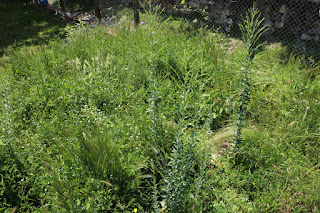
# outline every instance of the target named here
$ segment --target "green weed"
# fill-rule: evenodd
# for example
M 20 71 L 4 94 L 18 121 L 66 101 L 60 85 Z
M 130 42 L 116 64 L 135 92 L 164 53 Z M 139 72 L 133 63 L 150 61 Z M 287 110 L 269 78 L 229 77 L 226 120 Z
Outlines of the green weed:
M 233 41 L 216 32 L 203 29 L 194 34 L 173 29 L 171 20 L 161 20 L 157 13 L 150 11 L 140 15 L 143 23 L 136 28 L 125 13 L 120 18 L 117 26 L 106 29 L 103 25 L 92 28 L 81 25 L 70 27 L 65 40 L 50 42 L 35 49 L 25 48 L 14 49 L 9 53 L 2 71 L 1 85 L 0 114 L 3 124 L 0 134 L 1 170 L 0 209 L 6 211 L 18 206 L 21 212 L 131 212 L 135 209 L 140 212 L 265 212 L 289 211 L 306 212 L 318 211 L 320 186 L 319 169 L 319 101 L 317 95 L 320 91 L 317 65 L 306 65 L 303 59 L 292 56 L 286 61 L 281 60 L 286 49 L 279 44 L 268 45 L 248 61 L 252 74 L 250 100 L 246 101 L 246 122 L 242 129 L 241 152 L 237 155 L 238 163 L 234 165 L 234 155 L 228 151 L 232 142 L 233 120 L 238 107 L 237 98 L 243 92 L 237 90 L 241 86 L 243 58 L 251 56 L 250 50 L 236 46 L 232 51 L 224 49 Z

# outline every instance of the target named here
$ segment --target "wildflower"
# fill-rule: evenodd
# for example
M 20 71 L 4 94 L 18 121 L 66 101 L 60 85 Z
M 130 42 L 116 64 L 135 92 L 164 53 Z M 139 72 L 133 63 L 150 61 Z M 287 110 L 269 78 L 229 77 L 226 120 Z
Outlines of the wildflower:
M 135 213 L 138 212 L 137 208 L 134 208 L 133 212 Z
M 182 0 L 181 3 L 182 4 L 186 3 L 185 2 L 185 0 Z

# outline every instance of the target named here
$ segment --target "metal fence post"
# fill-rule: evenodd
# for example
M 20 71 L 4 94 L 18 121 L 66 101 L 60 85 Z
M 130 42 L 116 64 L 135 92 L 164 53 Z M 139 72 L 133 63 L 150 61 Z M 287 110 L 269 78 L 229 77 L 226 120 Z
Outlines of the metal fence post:
M 61 11 L 64 12 L 66 11 L 65 8 L 64 0 L 59 0 L 60 4 Z
M 139 4 L 139 0 L 134 0 L 134 22 L 137 26 L 140 22 L 140 19 L 138 10 Z
M 93 4 L 94 2 L 95 14 L 95 16 L 99 19 L 97 20 L 101 21 L 101 14 L 99 4 L 99 0 L 94 0 Z

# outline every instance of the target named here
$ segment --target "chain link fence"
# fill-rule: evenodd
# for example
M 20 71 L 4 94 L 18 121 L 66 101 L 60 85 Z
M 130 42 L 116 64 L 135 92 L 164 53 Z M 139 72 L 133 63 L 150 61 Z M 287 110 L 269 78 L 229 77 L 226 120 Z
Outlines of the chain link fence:
M 264 24 L 268 27 L 268 31 L 265 36 L 267 42 L 280 42 L 287 47 L 289 53 L 293 52 L 297 55 L 303 55 L 307 56 L 309 61 L 320 61 L 320 0 L 151 0 L 152 5 L 160 4 L 163 8 L 166 15 L 182 17 L 193 23 L 198 27 L 207 26 L 219 27 L 220 30 L 234 37 L 240 37 L 239 25 L 249 8 L 255 4 L 261 13 L 264 20 Z M 110 19 L 107 23 L 111 22 L 110 15 L 114 14 L 113 9 L 117 9 L 125 7 L 129 7 L 134 8 L 139 1 L 142 5 L 150 0 L 57 0 L 48 0 L 51 1 L 60 2 L 60 5 L 64 4 L 68 5 L 81 4 L 90 4 L 95 5 L 96 14 L 100 7 L 105 20 Z M 38 0 L 26 0 L 29 1 L 40 1 Z
M 184 17 L 191 22 L 196 23 L 200 26 L 208 25 L 217 27 L 218 25 L 221 30 L 227 33 L 231 36 L 240 37 L 239 25 L 242 21 L 242 18 L 251 6 L 255 4 L 260 11 L 264 20 L 264 24 L 268 27 L 268 31 L 265 37 L 268 42 L 280 42 L 287 47 L 288 51 L 301 56 L 305 55 L 311 60 L 320 60 L 320 0 L 243 0 L 152 0 L 152 4 L 161 4 L 166 14 L 177 16 Z M 132 5 L 135 0 L 123 0 L 123 4 Z M 104 2 L 109 0 L 100 0 Z

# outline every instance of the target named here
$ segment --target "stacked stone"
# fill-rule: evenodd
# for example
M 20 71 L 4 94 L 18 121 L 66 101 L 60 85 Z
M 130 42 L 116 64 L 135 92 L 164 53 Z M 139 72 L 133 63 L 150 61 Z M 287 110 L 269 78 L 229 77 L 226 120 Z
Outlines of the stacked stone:
M 208 8 L 208 15 L 210 19 L 211 20 L 218 24 L 222 24 L 220 25 L 226 24 L 230 24 L 232 19 L 232 14 L 227 1 L 210 1 L 210 3 L 207 8 Z

